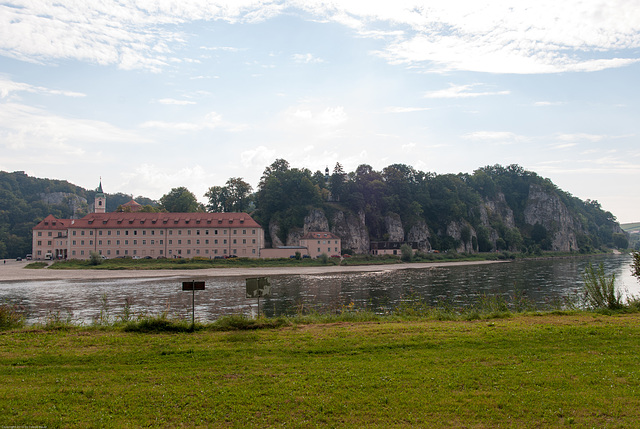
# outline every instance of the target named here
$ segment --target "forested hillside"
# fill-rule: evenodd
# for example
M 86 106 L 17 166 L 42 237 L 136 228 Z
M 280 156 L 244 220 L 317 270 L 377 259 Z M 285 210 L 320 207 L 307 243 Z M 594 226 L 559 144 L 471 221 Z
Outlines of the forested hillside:
M 51 214 L 58 218 L 78 218 L 86 215 L 94 199 L 96 190 L 87 190 L 66 181 L 46 179 L 31 177 L 22 172 L 15 172 L 11 173 L 0 171 L 0 258 L 13 258 L 31 253 L 32 241 L 32 228 L 47 215 Z M 131 199 L 131 195 L 119 194 L 107 194 L 107 211 L 115 211 L 118 206 L 127 202 Z M 149 204 L 153 201 L 145 198 L 136 198 L 142 204 Z
M 583 201 L 558 188 L 549 180 L 515 165 L 505 167 L 498 165 L 480 168 L 471 174 L 438 174 L 419 171 L 407 165 L 394 164 L 377 171 L 368 165 L 361 165 L 352 172 L 346 172 L 338 163 L 331 173 L 292 168 L 286 160 L 279 159 L 265 169 L 256 192 L 240 178 L 232 178 L 223 186 L 212 186 L 204 196 L 209 198 L 208 211 L 249 211 L 265 230 L 267 242 L 276 245 L 296 245 L 303 234 L 311 230 L 329 230 L 342 238 L 343 250 L 359 253 L 368 253 L 371 242 L 407 242 L 422 251 L 486 252 L 490 251 L 539 252 L 548 250 L 586 252 L 605 247 L 629 247 L 628 235 L 622 231 L 613 214 L 603 210 L 597 201 Z M 64 181 L 34 178 L 22 172 L 0 172 L 0 258 L 23 256 L 31 251 L 31 228 L 49 214 L 62 218 L 81 217 L 89 211 L 96 191 L 84 189 Z M 171 211 L 169 201 L 187 195 L 197 211 L 205 209 L 186 188 L 176 188 L 161 198 L 160 209 Z M 130 200 L 132 195 L 107 193 L 107 211 L 111 212 Z M 155 205 L 154 201 L 141 197 L 135 199 L 142 205 Z
M 357 241 L 399 241 L 418 242 L 421 250 L 453 250 L 473 252 L 499 250 L 526 251 L 559 250 L 588 252 L 604 246 L 625 248 L 628 243 L 613 214 L 603 210 L 597 201 L 583 201 L 557 188 L 552 182 L 516 165 L 505 167 L 498 165 L 481 168 L 470 174 L 445 174 L 425 173 L 403 164 L 395 164 L 378 171 L 366 164 L 347 174 L 338 163 L 329 175 L 304 169 L 291 168 L 286 160 L 278 160 L 265 170 L 255 197 L 256 210 L 255 217 L 268 230 L 271 241 L 293 244 L 299 230 L 304 228 L 311 210 L 315 208 L 322 210 L 333 233 L 346 229 L 338 224 L 351 216 L 347 223 L 362 222 L 368 237 L 359 237 Z M 342 238 L 349 248 L 349 239 Z

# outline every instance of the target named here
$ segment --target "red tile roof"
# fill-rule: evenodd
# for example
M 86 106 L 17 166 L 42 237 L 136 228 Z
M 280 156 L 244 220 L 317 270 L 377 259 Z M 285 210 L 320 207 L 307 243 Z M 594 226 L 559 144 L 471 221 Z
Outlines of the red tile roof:
M 246 213 L 147 213 L 133 212 L 129 213 L 119 212 L 109 213 L 91 213 L 80 219 L 71 219 L 58 220 L 50 215 L 33 229 L 52 229 L 83 228 L 87 229 L 118 228 L 208 228 L 214 227 L 225 228 L 241 227 L 254 228 L 262 227 Z M 53 219 L 59 224 L 64 222 L 64 227 L 56 228 L 51 227 L 52 222 L 49 218 Z
M 46 217 L 33 228 L 35 230 L 65 230 L 69 227 L 70 221 L 69 219 L 56 219 L 53 215 L 49 215 Z

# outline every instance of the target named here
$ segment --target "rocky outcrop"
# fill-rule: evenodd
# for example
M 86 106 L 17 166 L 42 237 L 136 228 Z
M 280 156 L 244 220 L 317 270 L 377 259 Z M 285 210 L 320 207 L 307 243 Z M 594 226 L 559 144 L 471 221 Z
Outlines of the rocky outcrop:
M 323 210 L 319 209 L 311 209 L 304 220 L 303 232 L 305 234 L 309 232 L 322 231 L 329 231 L 329 224 L 326 216 Z
M 524 213 L 524 219 L 527 224 L 531 225 L 540 224 L 546 229 L 551 238 L 551 250 L 568 252 L 578 250 L 577 240 L 575 232 L 576 228 L 575 223 L 568 209 L 556 194 L 545 191 L 540 185 L 530 185 L 529 194 Z
M 447 225 L 446 232 L 447 235 L 455 239 L 458 243 L 456 250 L 458 252 L 465 252 L 470 253 L 474 252 L 473 245 L 473 238 L 476 237 L 476 232 L 472 226 L 467 222 L 462 220 L 460 221 L 455 221 L 451 222 Z
M 280 238 L 279 239 L 280 225 L 273 219 L 272 219 L 269 224 L 269 235 L 271 242 L 272 247 L 274 248 L 278 247 L 282 247 L 284 244 Z
M 352 249 L 356 254 L 365 254 L 370 252 L 370 240 L 368 231 L 365 222 L 365 214 L 361 211 L 355 214 L 349 212 L 337 211 L 332 218 L 332 227 L 331 232 L 342 238 L 342 249 Z
M 405 237 L 403 225 L 399 214 L 392 213 L 385 216 L 384 220 L 386 232 L 388 236 L 388 241 L 395 242 L 405 242 Z
M 74 214 L 72 218 L 76 217 L 76 214 L 82 215 L 86 214 L 88 208 L 87 199 L 71 193 L 59 192 L 54 192 L 52 193 L 41 193 L 40 197 L 45 204 L 56 205 L 64 205 L 69 207 L 70 212 Z
M 407 235 L 407 242 L 415 242 L 418 246 L 418 250 L 425 252 L 432 250 L 430 240 L 431 236 L 427 225 L 425 221 L 420 221 L 412 226 L 411 227 Z
M 487 224 L 482 218 L 483 225 L 488 226 L 490 218 L 499 218 L 505 226 L 510 229 L 516 227 L 513 211 L 506 201 L 504 194 L 500 192 L 493 199 L 484 199 L 484 216 L 486 216 Z M 482 211 L 481 213 L 481 219 L 483 216 Z

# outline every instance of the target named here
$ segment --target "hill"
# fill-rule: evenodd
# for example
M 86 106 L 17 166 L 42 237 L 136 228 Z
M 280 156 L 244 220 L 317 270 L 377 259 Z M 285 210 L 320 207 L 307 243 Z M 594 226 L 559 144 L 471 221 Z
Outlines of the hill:
M 342 238 L 343 247 L 358 253 L 368 252 L 372 241 L 384 247 L 405 243 L 420 251 L 453 251 L 470 253 L 495 251 L 540 252 L 544 251 L 587 252 L 606 247 L 626 248 L 629 240 L 612 213 L 603 210 L 597 201 L 583 201 L 560 189 L 549 180 L 514 164 L 506 167 L 497 165 L 480 168 L 472 174 L 446 174 L 424 173 L 404 164 L 393 164 L 377 172 L 369 165 L 362 165 L 348 174 L 338 163 L 331 174 L 293 168 L 284 160 L 278 160 L 265 169 L 255 198 L 256 210 L 254 217 L 264 226 L 273 245 L 295 245 L 301 235 L 311 230 L 329 230 Z
M 78 218 L 84 216 L 91 208 L 96 190 L 88 190 L 65 181 L 30 177 L 22 171 L 10 172 L 0 171 L 0 258 L 13 258 L 31 253 L 32 243 L 31 229 L 46 216 L 52 214 L 58 218 Z M 120 193 L 115 194 L 107 194 L 107 211 L 115 211 L 118 206 L 131 200 L 132 196 Z M 139 202 L 146 204 L 153 201 L 146 198 L 139 198 Z

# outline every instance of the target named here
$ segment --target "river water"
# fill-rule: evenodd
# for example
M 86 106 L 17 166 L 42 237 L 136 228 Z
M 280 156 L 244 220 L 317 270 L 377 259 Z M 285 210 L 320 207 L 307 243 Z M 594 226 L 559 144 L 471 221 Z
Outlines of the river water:
M 539 310 L 556 308 L 568 299 L 575 299 L 582 287 L 582 275 L 587 264 L 603 264 L 607 275 L 615 274 L 617 284 L 627 296 L 640 296 L 640 286 L 635 277 L 631 276 L 631 257 L 627 255 L 543 260 L 529 260 L 495 264 L 458 266 L 423 269 L 392 270 L 366 273 L 345 273 L 325 275 L 286 275 L 270 277 L 272 296 L 260 300 L 260 310 L 268 316 L 289 315 L 302 311 L 339 311 L 348 306 L 382 313 L 391 311 L 404 301 L 419 301 L 433 306 L 444 305 L 459 307 L 475 304 L 481 295 L 502 296 L 508 301 L 517 296 L 523 296 Z M 73 280 L 0 282 L 0 302 L 7 302 L 20 305 L 26 313 L 28 323 L 45 322 L 48 318 L 57 317 L 81 324 L 90 324 L 102 315 L 113 320 L 123 315 L 126 307 L 133 316 L 145 314 L 154 315 L 166 312 L 170 315 L 191 319 L 193 293 L 181 291 L 181 282 L 188 279 L 175 277 L 158 279 Z M 235 277 L 194 278 L 207 282 L 205 291 L 195 291 L 195 317 L 201 321 L 213 321 L 224 315 L 239 314 L 251 315 L 257 312 L 258 300 L 245 298 L 245 278 Z

